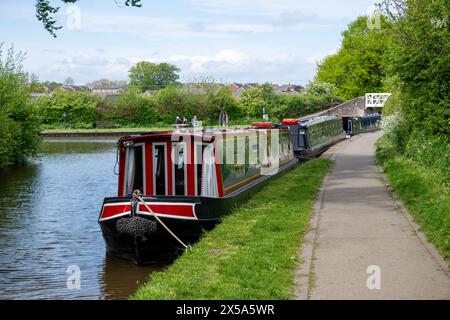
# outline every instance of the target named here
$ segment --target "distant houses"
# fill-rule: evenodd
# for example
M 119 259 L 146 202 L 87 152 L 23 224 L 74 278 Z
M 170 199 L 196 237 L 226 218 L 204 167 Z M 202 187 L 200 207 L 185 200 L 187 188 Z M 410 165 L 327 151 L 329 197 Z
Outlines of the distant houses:
M 84 92 L 99 96 L 103 98 L 114 98 L 120 95 L 120 91 L 128 89 L 128 86 L 121 85 L 117 83 L 109 84 L 101 83 L 97 83 L 93 85 L 72 85 L 54 84 L 50 85 L 44 85 L 30 95 L 33 98 L 38 98 L 45 95 L 52 95 L 55 91 L 60 90 L 67 92 Z M 243 91 L 258 87 L 260 83 L 243 83 L 233 82 L 227 85 L 215 83 L 202 84 L 196 83 L 186 83 L 182 84 L 183 90 L 191 93 L 204 94 L 208 92 L 219 90 L 222 86 L 227 86 L 235 98 L 240 99 Z M 304 89 L 301 85 L 289 84 L 285 85 L 271 84 L 273 89 L 276 94 L 288 94 L 297 95 Z M 153 90 L 151 91 L 147 91 L 142 94 L 144 96 L 153 96 L 157 94 L 157 91 Z
M 38 88 L 35 92 L 31 93 L 31 98 L 38 98 L 44 96 L 52 95 L 55 91 L 72 92 L 81 92 L 90 93 L 102 97 L 102 98 L 118 96 L 123 88 L 115 84 L 110 86 L 96 86 L 92 87 L 85 85 L 44 85 Z
M 95 86 L 92 88 L 92 92 L 95 96 L 96 95 L 106 98 L 104 97 L 113 96 L 118 96 L 123 88 L 119 85 L 117 84 L 113 84 L 109 86 Z

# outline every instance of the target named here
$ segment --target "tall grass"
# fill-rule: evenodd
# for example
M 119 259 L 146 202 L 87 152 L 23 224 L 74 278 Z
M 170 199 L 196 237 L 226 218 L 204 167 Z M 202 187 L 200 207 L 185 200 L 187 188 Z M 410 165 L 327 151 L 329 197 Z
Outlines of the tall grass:
M 377 158 L 387 175 L 390 183 L 394 189 L 425 233 L 427 237 L 440 251 L 450 264 L 450 142 L 447 137 L 429 136 L 419 132 L 402 134 L 400 122 L 397 126 L 385 127 L 386 133 L 377 144 Z M 398 146 L 400 140 L 402 147 Z

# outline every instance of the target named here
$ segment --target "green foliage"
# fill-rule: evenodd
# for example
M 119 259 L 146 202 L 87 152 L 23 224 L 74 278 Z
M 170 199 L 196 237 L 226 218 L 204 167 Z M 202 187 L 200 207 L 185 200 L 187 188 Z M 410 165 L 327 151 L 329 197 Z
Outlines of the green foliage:
M 408 138 L 409 132 L 406 126 L 404 118 L 402 112 L 398 112 L 391 115 L 385 116 L 382 118 L 381 127 L 384 132 L 384 135 L 391 141 L 392 145 L 396 147 L 397 152 L 404 152 Z
M 249 117 L 262 117 L 262 107 L 264 106 L 269 117 L 281 119 L 287 117 L 299 117 L 314 113 L 321 110 L 331 107 L 333 105 L 342 101 L 340 97 L 335 97 L 332 93 L 334 88 L 331 84 L 316 82 L 307 86 L 307 90 L 299 94 L 275 94 L 271 86 L 266 84 L 243 91 L 241 95 L 241 105 L 244 113 Z
M 114 115 L 108 119 L 114 120 L 120 125 L 125 126 L 130 124 L 137 125 L 147 125 L 155 123 L 159 120 L 156 110 L 156 104 L 152 98 L 148 97 L 142 96 L 137 88 L 131 86 L 130 89 L 122 91 L 119 97 L 114 102 Z
M 232 94 L 228 87 L 224 86 L 214 93 L 210 93 L 209 98 L 209 104 L 207 116 L 209 120 L 217 120 L 219 116 L 222 109 L 226 110 L 230 120 L 242 118 L 243 114 L 242 109 L 238 101 Z
M 332 96 L 336 92 L 337 88 L 334 84 L 325 82 L 318 81 L 316 80 L 317 81 L 312 81 L 307 84 L 302 94 L 306 95 L 317 96 Z
M 313 202 L 322 183 L 323 178 L 331 165 L 331 161 L 321 159 L 309 161 L 269 183 L 246 203 L 238 208 L 213 230 L 205 234 L 202 239 L 164 271 L 152 274 L 149 282 L 141 287 L 131 299 L 291 299 L 293 295 L 293 282 L 295 270 L 298 265 L 298 248 L 308 227 Z
M 91 128 L 99 117 L 99 115 L 96 108 L 100 98 L 89 93 L 81 92 L 66 92 L 61 90 L 57 90 L 50 96 L 45 96 L 38 99 L 36 103 L 39 115 L 43 124 L 50 125 L 48 124 L 69 128 Z
M 0 44 L 0 130 L 1 134 L 0 139 L 0 167 L 4 167 L 19 162 L 26 156 L 35 155 L 39 140 L 38 134 L 39 124 L 36 115 L 35 109 L 29 98 L 30 90 L 29 75 L 22 71 L 22 63 L 23 57 L 20 53 L 15 55 L 13 48 L 9 49 L 5 56 L 3 53 L 3 44 Z
M 171 85 L 175 84 L 179 77 L 177 73 L 180 71 L 176 66 L 167 63 L 163 63 L 157 64 L 145 61 L 141 61 L 129 70 L 130 84 L 139 88 L 143 92 L 150 90 L 159 90 Z
M 195 115 L 199 120 L 211 125 L 216 123 L 222 108 L 226 109 L 230 118 L 242 118 L 242 113 L 238 101 L 232 95 L 227 87 L 221 87 L 216 85 L 212 86 L 207 84 L 199 84 L 195 90 L 186 89 L 180 86 L 171 86 L 161 90 L 155 95 L 156 106 L 158 113 L 161 117 L 160 120 L 166 123 L 173 123 L 176 116 L 185 117 L 189 120 Z
M 241 95 L 241 100 L 240 101 L 244 112 L 246 116 L 253 117 L 262 117 L 262 109 L 264 101 L 261 92 L 260 88 L 252 88 L 243 91 Z
M 383 81 L 385 73 L 382 58 L 386 48 L 386 36 L 383 31 L 386 26 L 385 19 L 381 18 L 381 29 L 374 28 L 370 29 L 367 24 L 367 16 L 361 16 L 349 25 L 347 30 L 342 33 L 342 46 L 338 52 L 325 58 L 318 66 L 316 80 L 329 83 L 336 85 L 335 95 L 348 99 L 352 99 L 356 97 L 361 96 L 368 92 L 384 92 Z
M 382 112 L 383 116 L 388 116 L 398 112 L 401 112 L 401 108 L 400 93 L 397 91 L 393 91 L 389 97 L 386 101 L 382 109 Z
M 450 40 L 449 0 L 384 0 L 384 10 L 392 21 L 389 49 L 385 58 L 387 67 L 387 71 L 390 76 L 398 78 L 398 85 L 400 92 L 401 107 L 405 116 L 406 121 L 411 130 L 423 130 L 430 134 L 450 135 L 450 77 L 449 73 L 450 67 Z M 400 7 L 400 14 L 396 13 Z
M 122 90 L 119 96 L 112 100 L 108 98 L 103 98 L 84 92 L 65 92 L 57 89 L 51 96 L 44 96 L 36 100 L 36 105 L 45 128 L 92 128 L 96 120 L 111 120 L 119 127 L 152 126 L 156 124 L 170 125 L 174 123 L 176 116 L 185 117 L 190 121 L 194 116 L 205 125 L 216 125 L 222 108 L 227 111 L 230 121 L 230 125 L 247 125 L 254 121 L 261 121 L 263 104 L 271 120 L 276 122 L 285 117 L 303 116 L 321 110 L 341 101 L 341 99 L 319 92 L 312 94 L 293 95 L 285 94 L 275 94 L 271 86 L 265 85 L 244 91 L 240 101 L 234 97 L 228 87 L 216 84 L 199 83 L 190 86 L 172 85 L 158 91 L 152 96 L 142 93 L 137 87 L 133 86 Z

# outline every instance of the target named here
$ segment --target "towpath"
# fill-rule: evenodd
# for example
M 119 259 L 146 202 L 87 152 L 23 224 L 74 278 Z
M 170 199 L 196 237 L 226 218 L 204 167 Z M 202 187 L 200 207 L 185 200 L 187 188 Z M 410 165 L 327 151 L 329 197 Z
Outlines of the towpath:
M 331 152 L 335 163 L 324 183 L 315 207 L 315 212 L 311 222 L 311 231 L 307 234 L 301 257 L 303 262 L 296 275 L 295 295 L 297 299 L 450 299 L 450 278 L 447 264 L 419 230 L 399 200 L 393 196 L 386 185 L 385 178 L 375 163 L 374 145 L 382 132 L 375 132 L 354 137 L 338 145 Z

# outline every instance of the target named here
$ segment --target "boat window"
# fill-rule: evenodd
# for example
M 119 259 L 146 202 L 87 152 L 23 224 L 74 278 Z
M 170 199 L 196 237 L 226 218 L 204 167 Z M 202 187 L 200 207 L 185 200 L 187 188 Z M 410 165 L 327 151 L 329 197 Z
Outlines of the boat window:
M 235 189 L 244 185 L 259 176 L 261 171 L 261 164 L 259 159 L 266 158 L 266 155 L 258 155 L 258 149 L 257 136 L 255 135 L 251 140 L 248 136 L 236 138 L 241 140 L 238 148 L 236 141 L 227 141 L 227 143 L 234 143 L 234 148 L 229 148 L 234 153 L 228 157 L 235 160 L 234 162 L 221 164 L 221 170 L 223 185 L 226 192 L 230 192 Z M 258 139 L 265 139 L 265 137 L 258 137 Z M 265 153 L 262 149 L 260 153 Z M 266 147 L 264 143 L 264 151 Z M 239 161 L 235 161 L 240 157 Z M 250 159 L 250 154 L 251 156 L 251 162 Z
M 167 183 L 166 152 L 166 144 L 153 144 L 153 177 L 154 189 L 155 195 L 167 195 Z
M 173 149 L 172 153 L 173 157 L 174 181 L 174 195 L 186 195 L 186 159 L 185 144 L 177 143 L 179 144 L 173 144 Z
M 211 142 L 204 150 L 203 161 L 203 169 L 202 180 L 201 195 L 211 197 L 218 197 L 217 176 L 216 177 L 215 163 L 214 146 Z
M 144 171 L 143 167 L 144 161 L 143 145 L 135 145 L 127 148 L 126 163 L 125 186 L 126 195 L 129 196 L 133 193 L 134 190 L 138 190 L 144 193 Z
M 208 144 L 199 143 L 195 143 L 195 157 L 194 162 L 195 160 L 195 165 L 196 189 L 196 195 L 201 195 L 202 185 L 203 164 L 203 157 L 204 151 L 207 145 Z

